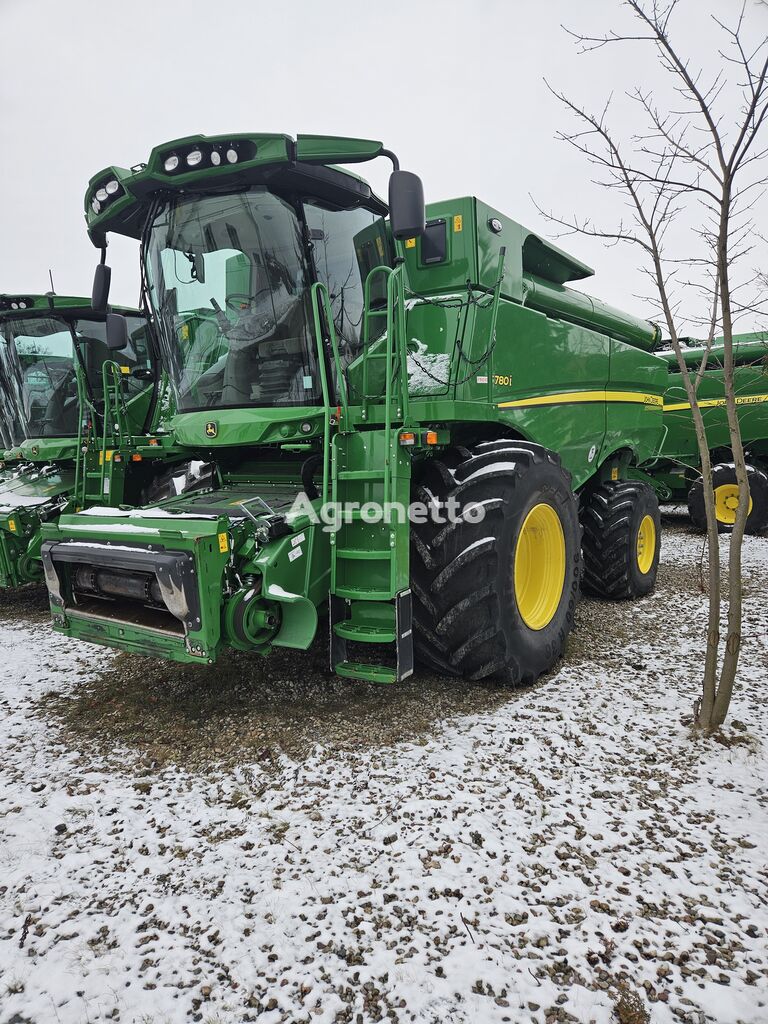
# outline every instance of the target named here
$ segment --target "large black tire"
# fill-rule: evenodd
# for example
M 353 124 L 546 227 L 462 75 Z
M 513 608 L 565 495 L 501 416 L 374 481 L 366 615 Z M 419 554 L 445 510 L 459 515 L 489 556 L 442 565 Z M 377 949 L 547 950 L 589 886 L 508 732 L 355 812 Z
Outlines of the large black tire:
M 461 448 L 427 460 L 417 486 L 416 499 L 427 504 L 455 499 L 461 512 L 453 522 L 411 525 L 411 585 L 413 594 L 415 657 L 438 672 L 475 679 L 492 678 L 513 685 L 531 684 L 560 658 L 572 626 L 579 589 L 581 558 L 577 503 L 570 486 L 570 476 L 561 466 L 557 455 L 538 445 L 512 439 L 486 442 L 470 450 Z M 485 512 L 482 522 L 471 521 L 471 509 L 479 505 Z M 552 551 L 552 557 L 539 557 L 542 551 Z
M 735 517 L 735 509 L 738 502 L 737 483 L 735 469 L 732 463 L 719 463 L 712 468 L 712 481 L 715 494 L 718 519 L 718 530 L 722 532 L 732 528 Z M 768 474 L 763 470 L 753 465 L 747 465 L 747 470 L 752 507 L 748 515 L 745 529 L 747 534 L 756 534 L 768 529 Z M 699 478 L 692 486 L 688 495 L 688 509 L 693 525 L 702 532 L 706 532 L 707 527 L 704 500 L 703 479 Z
M 639 598 L 653 590 L 658 570 L 661 531 L 658 500 L 652 488 L 638 481 L 626 480 L 605 482 L 587 492 L 582 508 L 584 573 L 583 582 L 584 590 L 599 597 L 616 600 Z

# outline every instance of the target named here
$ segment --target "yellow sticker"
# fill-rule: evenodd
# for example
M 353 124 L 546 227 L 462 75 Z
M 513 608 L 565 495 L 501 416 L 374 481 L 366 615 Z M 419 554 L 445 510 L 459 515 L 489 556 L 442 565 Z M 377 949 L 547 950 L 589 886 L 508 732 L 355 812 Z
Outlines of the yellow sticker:
M 129 366 L 121 365 L 120 368 L 121 373 L 125 375 L 130 374 L 130 368 Z
M 218 533 L 218 537 L 219 547 L 220 553 L 225 553 L 229 550 L 228 537 L 226 532 Z
M 619 471 L 618 467 L 612 467 L 611 472 L 611 481 L 617 481 L 619 478 Z
M 416 237 L 412 238 L 405 239 L 405 248 L 407 249 L 416 248 Z
M 10 519 L 9 522 L 9 527 L 10 531 L 16 533 L 18 528 L 15 519 Z
M 181 326 L 179 333 L 181 341 L 188 341 L 190 336 L 189 324 L 185 324 Z
M 380 260 L 384 258 L 384 248 L 382 240 L 380 236 L 376 236 L 376 245 Z
M 453 218 L 453 229 L 454 233 L 462 232 L 463 228 L 463 219 L 462 215 L 455 215 Z

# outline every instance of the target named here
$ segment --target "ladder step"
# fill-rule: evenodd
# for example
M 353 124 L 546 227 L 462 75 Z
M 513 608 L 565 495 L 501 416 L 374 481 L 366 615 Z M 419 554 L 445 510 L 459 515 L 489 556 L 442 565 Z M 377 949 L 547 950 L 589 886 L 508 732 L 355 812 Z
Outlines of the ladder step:
M 383 684 L 390 684 L 397 681 L 396 669 L 387 666 L 348 661 L 341 661 L 334 666 L 335 672 L 340 676 Z
M 385 476 L 381 470 L 364 470 L 360 471 L 339 471 L 336 475 L 337 480 L 378 480 L 383 481 Z
M 336 549 L 336 557 L 349 560 L 378 560 L 389 561 L 392 556 L 392 549 L 389 548 L 385 550 L 341 549 Z
M 348 619 L 333 626 L 336 635 L 350 641 L 362 643 L 394 643 L 396 639 L 396 630 L 380 626 L 359 624 Z
M 370 522 L 367 518 L 363 516 L 361 511 L 357 510 L 345 510 L 343 514 L 343 520 L 345 524 L 351 522 L 365 522 L 367 525 L 375 527 L 391 528 L 392 524 L 380 521 L 374 522 Z
M 392 600 L 393 596 L 390 590 L 374 590 L 364 587 L 342 586 L 337 586 L 334 592 L 335 597 L 352 600 L 359 600 L 388 601 Z

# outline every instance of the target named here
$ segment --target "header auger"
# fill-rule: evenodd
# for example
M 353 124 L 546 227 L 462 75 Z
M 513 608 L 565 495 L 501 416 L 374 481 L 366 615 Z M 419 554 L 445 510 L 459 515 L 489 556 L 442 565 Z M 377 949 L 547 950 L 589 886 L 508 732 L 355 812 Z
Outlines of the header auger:
M 391 683 L 412 673 L 415 657 L 443 673 L 528 683 L 555 664 L 571 628 L 581 577 L 582 524 L 587 587 L 606 597 L 633 598 L 652 589 L 658 564 L 659 518 L 655 495 L 636 468 L 657 453 L 668 366 L 648 351 L 658 342 L 659 328 L 567 287 L 593 274 L 588 266 L 472 196 L 424 205 L 421 182 L 376 141 L 310 136 L 242 135 L 180 139 L 154 148 L 147 162 L 128 170 L 112 167 L 93 177 L 85 200 L 89 234 L 102 250 L 111 231 L 139 239 L 147 306 L 154 318 L 176 409 L 166 425 L 176 444 L 202 463 L 205 482 L 140 508 L 98 509 L 63 517 L 47 530 L 43 551 L 55 629 L 73 637 L 184 662 L 212 663 L 225 647 L 265 653 L 273 646 L 307 648 L 316 636 L 319 610 L 328 607 L 331 668 L 343 676 Z M 393 160 L 387 205 L 360 178 L 339 167 L 381 157 Z

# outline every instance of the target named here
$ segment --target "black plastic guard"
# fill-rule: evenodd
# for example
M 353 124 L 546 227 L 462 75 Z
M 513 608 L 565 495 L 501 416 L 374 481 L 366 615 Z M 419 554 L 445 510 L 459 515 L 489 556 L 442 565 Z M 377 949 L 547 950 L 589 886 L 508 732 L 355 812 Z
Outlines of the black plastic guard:
M 45 541 L 40 551 L 51 602 L 65 611 L 70 590 L 61 572 L 63 565 L 86 565 L 153 574 L 157 579 L 163 600 L 169 612 L 182 622 L 187 631 L 200 629 L 201 611 L 194 556 L 187 552 L 170 552 L 157 546 L 135 547 L 88 543 L 83 541 Z

